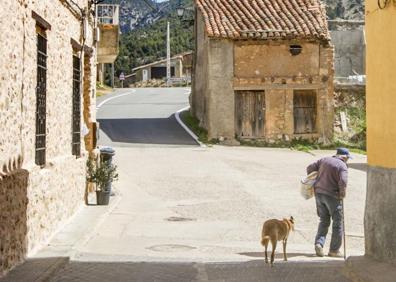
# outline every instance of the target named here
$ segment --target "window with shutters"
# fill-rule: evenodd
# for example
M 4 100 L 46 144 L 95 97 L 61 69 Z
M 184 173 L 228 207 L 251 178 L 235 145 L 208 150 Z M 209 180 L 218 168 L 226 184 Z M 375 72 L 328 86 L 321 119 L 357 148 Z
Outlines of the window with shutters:
M 294 103 L 294 134 L 303 134 L 316 133 L 317 104 L 317 95 L 315 90 L 294 90 L 293 105 Z
M 72 103 L 73 107 L 72 118 L 72 154 L 80 158 L 81 150 L 81 104 L 81 69 L 80 58 L 76 56 L 73 56 L 73 99 Z
M 47 67 L 47 40 L 45 36 L 45 32 L 38 28 L 37 37 L 37 75 L 36 98 L 36 127 L 35 150 L 35 163 L 40 166 L 45 165 L 46 161 L 46 101 Z

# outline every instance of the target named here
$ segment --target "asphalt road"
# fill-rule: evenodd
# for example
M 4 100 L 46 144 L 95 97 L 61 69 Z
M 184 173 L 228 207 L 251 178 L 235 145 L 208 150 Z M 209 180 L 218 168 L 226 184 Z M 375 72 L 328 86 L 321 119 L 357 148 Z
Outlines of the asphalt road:
M 107 145 L 115 147 L 120 147 L 142 145 L 167 145 L 190 146 L 196 146 L 197 144 L 191 137 L 178 123 L 175 117 L 174 113 L 188 105 L 189 89 L 183 88 L 144 88 L 140 89 L 120 89 L 109 95 L 104 96 L 98 99 L 97 106 L 98 104 L 97 119 L 100 124 L 100 132 L 99 145 Z

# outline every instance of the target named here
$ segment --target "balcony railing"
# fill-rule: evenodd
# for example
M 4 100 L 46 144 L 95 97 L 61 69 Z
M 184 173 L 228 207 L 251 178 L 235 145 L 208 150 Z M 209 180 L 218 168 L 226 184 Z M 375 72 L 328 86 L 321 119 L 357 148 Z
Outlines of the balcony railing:
M 119 5 L 109 4 L 99 4 L 96 11 L 97 19 L 99 24 L 119 25 Z

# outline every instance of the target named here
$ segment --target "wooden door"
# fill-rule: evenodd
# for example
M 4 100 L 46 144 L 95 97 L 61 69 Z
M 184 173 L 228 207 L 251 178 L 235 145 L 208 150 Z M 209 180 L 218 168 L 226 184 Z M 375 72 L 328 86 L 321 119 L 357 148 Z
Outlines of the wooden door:
M 265 91 L 235 91 L 235 105 L 236 127 L 236 133 L 238 137 L 243 138 L 263 138 L 265 135 Z
M 293 104 L 294 102 L 294 134 L 302 134 L 315 133 L 316 131 L 317 104 L 317 96 L 315 90 L 295 90 L 294 93 Z

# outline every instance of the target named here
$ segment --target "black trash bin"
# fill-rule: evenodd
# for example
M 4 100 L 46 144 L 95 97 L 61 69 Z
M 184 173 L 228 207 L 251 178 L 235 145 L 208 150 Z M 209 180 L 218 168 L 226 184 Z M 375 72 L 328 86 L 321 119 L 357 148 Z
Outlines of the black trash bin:
M 111 165 L 112 163 L 113 156 L 115 155 L 115 150 L 111 147 L 101 147 L 100 150 L 100 156 L 101 164 L 107 163 L 105 164 Z M 108 197 L 107 194 L 111 196 L 115 196 L 114 192 L 111 191 L 112 186 L 112 182 L 108 182 L 105 189 L 106 196 Z
M 111 147 L 101 147 L 100 150 L 101 162 L 108 162 L 110 164 L 112 163 L 112 159 L 115 154 L 115 150 Z

